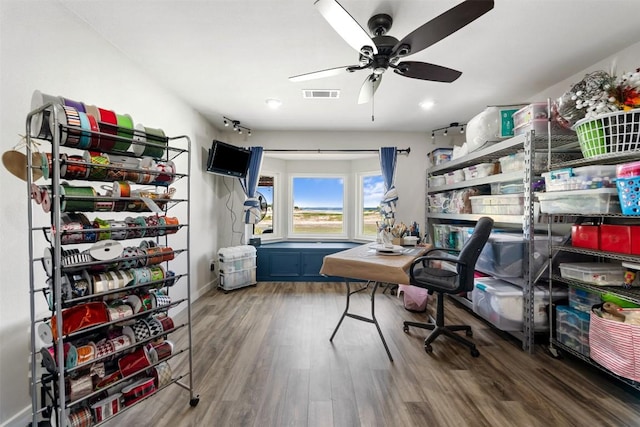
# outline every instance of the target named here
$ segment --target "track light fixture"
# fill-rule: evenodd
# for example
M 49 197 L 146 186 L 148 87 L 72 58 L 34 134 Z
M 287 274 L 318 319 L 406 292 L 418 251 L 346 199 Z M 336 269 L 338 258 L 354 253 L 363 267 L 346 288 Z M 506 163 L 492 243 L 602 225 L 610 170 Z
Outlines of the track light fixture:
M 239 134 L 243 134 L 244 131 L 246 131 L 248 136 L 252 135 L 251 129 L 241 125 L 241 122 L 238 120 L 233 120 L 223 116 L 223 120 L 224 126 L 228 127 L 230 124 L 233 126 L 233 130 L 239 133 Z
M 448 130 L 451 129 L 455 129 L 457 128 L 461 134 L 463 134 L 465 129 L 466 124 L 464 123 L 452 122 L 447 126 L 435 129 L 432 130 L 431 137 L 431 138 L 435 140 L 436 134 L 441 131 L 443 136 L 447 136 L 448 134 Z

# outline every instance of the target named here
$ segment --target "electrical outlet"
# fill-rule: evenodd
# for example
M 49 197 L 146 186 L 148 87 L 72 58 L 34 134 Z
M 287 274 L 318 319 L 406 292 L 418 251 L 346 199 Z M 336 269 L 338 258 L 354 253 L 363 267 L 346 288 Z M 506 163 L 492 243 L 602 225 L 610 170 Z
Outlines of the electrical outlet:
M 210 271 L 213 272 L 215 271 L 215 260 L 211 260 L 210 265 Z

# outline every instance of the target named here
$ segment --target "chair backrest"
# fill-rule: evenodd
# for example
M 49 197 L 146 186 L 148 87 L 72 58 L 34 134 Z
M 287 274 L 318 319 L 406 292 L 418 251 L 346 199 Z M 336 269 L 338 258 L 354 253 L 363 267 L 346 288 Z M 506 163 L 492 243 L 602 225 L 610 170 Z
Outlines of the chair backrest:
M 493 219 L 489 217 L 481 217 L 476 224 L 470 237 L 462 248 L 458 256 L 458 260 L 464 262 L 465 266 L 458 266 L 458 285 L 460 290 L 465 290 L 469 291 L 473 289 L 474 283 L 474 277 L 475 265 L 483 248 L 488 240 L 490 234 L 494 223 Z

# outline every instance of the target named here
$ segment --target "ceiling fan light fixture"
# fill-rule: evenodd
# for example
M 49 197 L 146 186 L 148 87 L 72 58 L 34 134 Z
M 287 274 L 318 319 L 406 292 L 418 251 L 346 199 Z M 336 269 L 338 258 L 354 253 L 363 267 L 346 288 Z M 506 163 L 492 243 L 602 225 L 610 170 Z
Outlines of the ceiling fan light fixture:
M 431 100 L 427 100 L 425 101 L 421 101 L 423 102 L 419 103 L 420 108 L 424 110 L 428 110 L 432 109 L 435 106 L 435 102 Z
M 277 109 L 278 108 L 282 105 L 282 101 L 278 99 L 272 98 L 270 98 L 265 100 L 265 102 L 269 108 L 273 109 Z

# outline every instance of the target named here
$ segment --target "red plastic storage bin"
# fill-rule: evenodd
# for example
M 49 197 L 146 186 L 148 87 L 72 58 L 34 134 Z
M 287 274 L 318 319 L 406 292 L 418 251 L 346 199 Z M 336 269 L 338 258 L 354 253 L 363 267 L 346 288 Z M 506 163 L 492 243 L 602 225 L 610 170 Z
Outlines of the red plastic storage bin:
M 599 225 L 572 225 L 572 246 L 590 249 L 599 249 L 600 236 Z M 638 237 L 640 238 L 640 233 Z
M 640 255 L 640 226 L 630 226 L 631 242 L 631 254 L 638 255 Z
M 600 226 L 600 250 L 620 253 L 631 254 L 631 231 L 630 226 L 624 225 L 612 225 L 604 224 Z

